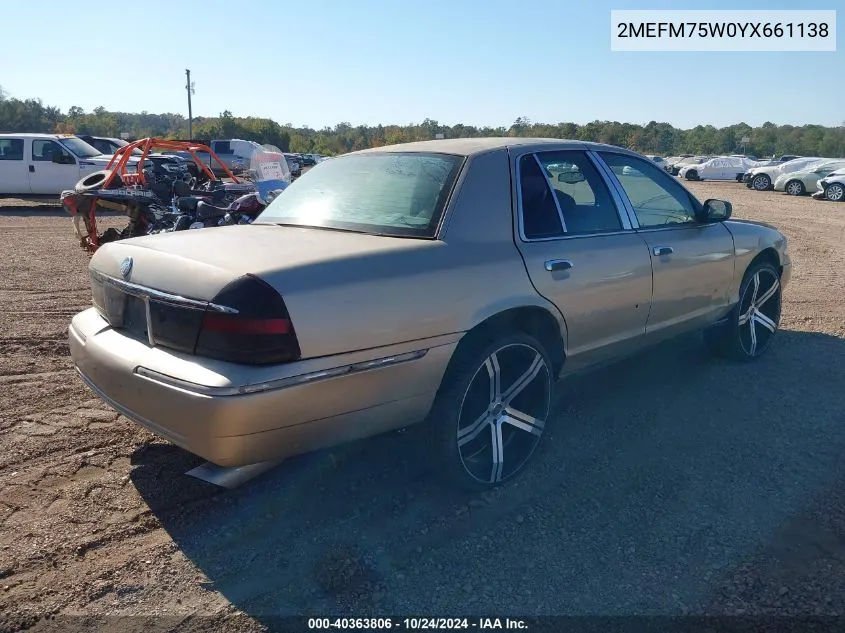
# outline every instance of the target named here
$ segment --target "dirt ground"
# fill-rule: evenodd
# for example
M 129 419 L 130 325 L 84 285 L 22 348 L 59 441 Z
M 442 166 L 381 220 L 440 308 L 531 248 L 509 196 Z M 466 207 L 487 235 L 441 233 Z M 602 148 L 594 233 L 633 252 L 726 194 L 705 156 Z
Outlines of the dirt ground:
M 562 383 L 548 444 L 525 476 L 497 492 L 465 496 L 432 486 L 414 448 L 420 434 L 397 433 L 292 460 L 236 491 L 225 491 L 183 475 L 200 460 L 156 438 L 110 409 L 84 387 L 69 359 L 66 329 L 73 314 L 90 306 L 86 256 L 76 245 L 69 219 L 59 211 L 0 209 L 0 630 L 56 630 L 71 623 L 95 627 L 84 616 L 129 616 L 120 627 L 160 630 L 256 631 L 274 628 L 277 615 L 376 615 L 712 614 L 845 615 L 845 297 L 845 205 L 750 191 L 738 183 L 691 183 L 696 195 L 731 199 L 736 217 L 771 222 L 788 236 L 795 270 L 784 299 L 782 330 L 766 358 L 747 366 L 709 359 L 697 338 L 665 345 L 617 365 Z

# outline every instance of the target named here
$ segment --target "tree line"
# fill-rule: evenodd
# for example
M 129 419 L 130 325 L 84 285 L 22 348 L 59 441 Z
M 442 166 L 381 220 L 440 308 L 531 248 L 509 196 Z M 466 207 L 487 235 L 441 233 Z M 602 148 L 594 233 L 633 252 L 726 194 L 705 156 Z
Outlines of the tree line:
M 829 127 L 818 125 L 779 125 L 768 122 L 756 128 L 741 122 L 721 129 L 710 125 L 700 125 L 690 129 L 679 129 L 667 123 L 652 121 L 645 125 L 612 121 L 594 121 L 581 125 L 569 122 L 550 124 L 533 122 L 522 116 L 508 127 L 481 127 L 460 124 L 448 126 L 431 119 L 407 125 L 354 126 L 348 123 L 317 129 L 281 124 L 266 117 L 235 117 L 227 110 L 216 117 L 198 117 L 193 120 L 194 139 L 238 138 L 276 145 L 284 151 L 335 155 L 357 150 L 404 142 L 433 139 L 442 134 L 445 138 L 502 136 L 563 138 L 608 143 L 646 153 L 666 156 L 684 153 L 701 154 L 727 154 L 742 151 L 759 156 L 790 154 L 837 157 L 845 156 L 845 126 Z M 111 112 L 100 106 L 89 113 L 76 105 L 65 112 L 54 106 L 45 106 L 40 99 L 20 99 L 8 97 L 0 88 L 0 132 L 83 133 L 114 137 L 127 134 L 131 140 L 150 136 L 185 139 L 188 135 L 188 119 L 181 114 L 167 113 L 162 114 Z M 749 142 L 743 146 L 742 137 L 749 137 Z

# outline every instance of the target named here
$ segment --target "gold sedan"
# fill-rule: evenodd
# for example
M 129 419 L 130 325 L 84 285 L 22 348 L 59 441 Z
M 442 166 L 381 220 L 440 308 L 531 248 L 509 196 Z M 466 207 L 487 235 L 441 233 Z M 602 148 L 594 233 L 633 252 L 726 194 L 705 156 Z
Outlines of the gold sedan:
M 731 204 L 717 200 L 699 201 L 678 182 L 639 154 L 612 146 L 547 139 L 484 138 L 429 141 L 355 152 L 318 164 L 273 201 L 254 224 L 156 235 L 109 243 L 90 262 L 94 306 L 74 317 L 69 330 L 72 357 L 84 381 L 114 408 L 159 435 L 223 468 L 262 463 L 417 423 L 425 423 L 436 471 L 461 484 L 482 488 L 510 480 L 528 463 L 549 422 L 554 381 L 572 372 L 683 333 L 701 329 L 710 348 L 743 361 L 755 359 L 769 348 L 779 325 L 782 289 L 791 274 L 786 238 L 771 226 L 730 219 Z

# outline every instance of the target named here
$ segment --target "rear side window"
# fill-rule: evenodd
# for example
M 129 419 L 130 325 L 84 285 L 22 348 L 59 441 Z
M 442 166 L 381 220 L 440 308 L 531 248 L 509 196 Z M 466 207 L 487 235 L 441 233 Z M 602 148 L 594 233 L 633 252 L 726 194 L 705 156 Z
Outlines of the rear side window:
M 521 210 L 524 238 L 529 239 L 538 239 L 561 236 L 563 232 L 563 227 L 555 200 L 547 178 L 533 154 L 529 154 L 520 158 L 519 166 Z
M 564 221 L 564 230 L 566 235 L 587 234 L 622 230 L 622 226 L 619 213 L 605 182 L 587 155 L 583 151 L 539 152 L 537 156 L 549 179 Z
M 0 160 L 23 160 L 23 151 L 24 143 L 22 139 L 11 139 L 5 138 L 0 140 Z

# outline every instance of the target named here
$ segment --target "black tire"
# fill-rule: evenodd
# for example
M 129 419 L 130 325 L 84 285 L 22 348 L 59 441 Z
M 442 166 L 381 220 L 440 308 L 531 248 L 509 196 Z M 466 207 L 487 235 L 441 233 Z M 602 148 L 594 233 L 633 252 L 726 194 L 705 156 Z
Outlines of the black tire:
M 698 174 L 697 170 L 688 170 L 685 175 L 686 179 L 689 180 L 695 181 L 699 180 Z
M 433 454 L 430 463 L 434 464 L 438 475 L 449 485 L 468 490 L 488 489 L 509 481 L 519 474 L 530 460 L 540 442 L 551 413 L 553 382 L 553 367 L 548 353 L 540 342 L 530 335 L 520 332 L 481 335 L 458 351 L 444 378 L 429 417 L 434 440 L 430 445 Z M 521 383 L 521 388 L 510 394 Z
M 770 261 L 759 261 L 749 266 L 743 278 L 739 293 L 740 299 L 729 315 L 725 323 L 704 332 L 705 341 L 711 351 L 718 355 L 746 362 L 755 360 L 764 354 L 775 337 L 778 329 L 781 313 L 781 291 L 779 271 Z
M 829 183 L 825 190 L 825 198 L 830 201 L 841 202 L 845 201 L 845 184 L 837 182 Z
M 76 192 L 83 192 L 92 191 L 101 188 L 113 170 L 100 170 L 90 174 L 78 181 L 74 188 Z M 116 173 L 110 184 L 110 188 L 119 188 L 124 184 L 119 174 Z
M 751 188 L 757 191 L 766 191 L 771 189 L 772 185 L 771 178 L 766 174 L 757 174 L 752 176 L 751 183 Z
M 786 183 L 784 191 L 788 194 L 795 196 L 800 196 L 805 194 L 806 190 L 804 185 L 802 181 L 798 180 L 791 180 Z

